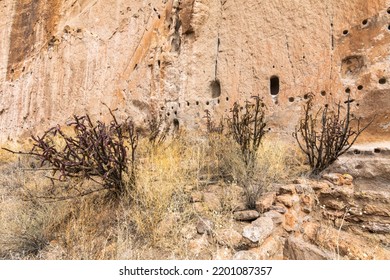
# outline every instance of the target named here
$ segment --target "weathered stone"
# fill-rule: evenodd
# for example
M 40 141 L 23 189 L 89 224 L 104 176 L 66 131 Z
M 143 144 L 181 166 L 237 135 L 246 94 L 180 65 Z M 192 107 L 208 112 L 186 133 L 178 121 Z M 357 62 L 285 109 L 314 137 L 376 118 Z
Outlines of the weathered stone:
M 317 191 L 327 189 L 329 187 L 328 183 L 324 182 L 313 182 L 315 181 L 311 182 L 311 186 L 314 191 Z
M 333 184 L 339 186 L 343 185 L 342 184 L 342 174 L 336 173 L 330 173 L 322 175 L 322 178 L 329 181 Z
M 201 218 L 198 223 L 196 227 L 198 233 L 201 234 L 205 234 L 203 233 L 210 234 L 214 228 L 214 223 L 211 221 L 207 219 L 203 218 Z
M 267 217 L 271 218 L 275 225 L 279 225 L 279 224 L 283 223 L 284 219 L 284 216 L 280 213 L 274 210 L 272 210 L 263 214 L 263 217 Z M 257 222 L 255 221 L 251 223 L 254 224 L 252 223 Z
M 353 179 L 353 177 L 349 174 L 331 173 L 326 174 L 322 175 L 322 179 L 323 178 L 329 181 L 335 185 L 339 186 L 346 185 L 352 185 Z
M 256 259 L 259 260 L 279 259 L 283 259 L 283 243 L 285 243 L 281 241 L 281 238 L 275 237 L 274 238 L 271 234 L 259 247 L 251 248 L 248 251 L 256 254 Z
M 371 204 L 366 204 L 363 209 L 363 213 L 365 213 L 371 215 L 376 215 L 390 217 L 390 205 L 386 205 L 380 204 L 375 205 Z
M 369 222 L 366 226 L 367 229 L 372 232 L 377 233 L 387 234 L 390 233 L 390 224 L 379 223 L 373 222 Z
M 239 251 L 234 254 L 233 256 L 233 260 L 257 260 L 257 256 L 255 252 L 254 252 L 243 250 L 244 251 Z
M 332 256 L 328 253 L 311 244 L 304 241 L 302 239 L 291 236 L 287 239 L 284 248 L 284 255 L 286 259 L 295 260 L 325 260 L 332 259 Z
M 296 230 L 298 218 L 297 217 L 297 213 L 293 210 L 289 210 L 284 216 L 283 228 L 288 232 L 290 232 Z
M 219 245 L 214 253 L 213 251 L 213 254 L 212 259 L 215 260 L 231 260 L 233 257 L 232 250 L 226 247 L 219 247 Z
M 246 238 L 252 242 L 261 244 L 271 233 L 274 228 L 274 225 L 272 219 L 268 217 L 261 217 L 255 221 L 250 225 L 244 227 L 242 236 Z
M 281 186 L 278 190 L 278 195 L 283 195 L 285 194 L 292 195 L 296 193 L 296 189 L 295 185 L 285 185 Z
M 287 210 L 284 206 L 278 205 L 273 205 L 275 206 L 271 206 L 270 209 L 271 210 L 277 211 L 278 212 L 282 214 L 285 214 Z
M 242 236 L 240 233 L 233 229 L 219 229 L 215 231 L 215 235 L 218 243 L 219 244 L 223 246 L 228 246 L 233 248 L 237 248 L 240 247 L 242 240 Z
M 270 192 L 263 194 L 256 202 L 256 209 L 259 213 L 263 213 L 269 210 L 270 208 L 273 204 L 275 200 L 276 196 L 276 192 Z
M 188 249 L 191 254 L 197 257 L 205 254 L 205 250 L 206 252 L 209 246 L 209 243 L 206 235 L 202 235 L 196 239 L 192 240 L 189 241 L 188 245 Z
M 216 194 L 208 192 L 205 192 L 203 195 L 203 207 L 209 211 L 214 211 L 218 212 L 221 211 L 221 203 L 220 199 Z
M 254 210 L 244 210 L 242 211 L 238 211 L 234 212 L 234 219 L 240 221 L 252 221 L 256 219 L 260 216 L 259 212 L 258 212 Z
M 296 195 L 289 195 L 285 194 L 276 197 L 276 201 L 281 203 L 287 207 L 289 208 L 293 206 L 295 204 L 299 202 L 299 197 Z

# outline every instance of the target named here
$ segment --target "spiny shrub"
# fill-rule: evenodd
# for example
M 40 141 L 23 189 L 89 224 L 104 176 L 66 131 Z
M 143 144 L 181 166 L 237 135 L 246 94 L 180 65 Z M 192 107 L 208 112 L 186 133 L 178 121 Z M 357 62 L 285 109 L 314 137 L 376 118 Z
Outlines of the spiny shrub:
M 367 125 L 361 127 L 361 119 L 353 118 L 351 112 L 351 100 L 349 96 L 346 102 L 346 109 L 344 115 L 342 112 L 342 104 L 339 102 L 333 111 L 327 104 L 316 112 L 313 112 L 313 99 L 314 95 L 311 94 L 304 106 L 304 115 L 300 120 L 293 134 L 301 150 L 306 154 L 311 170 L 311 175 L 317 175 L 331 165 L 340 156 L 350 149 L 360 135 L 374 120 L 369 121 Z
M 265 128 L 266 126 L 264 104 L 259 96 L 253 96 L 254 102 L 246 101 L 245 106 L 241 106 L 236 101 L 231 110 L 231 116 L 227 119 L 229 134 L 239 146 L 241 157 L 244 164 L 244 172 L 241 172 L 240 181 L 246 191 L 247 205 L 250 208 L 254 208 L 257 199 L 261 193 L 264 186 L 259 181 L 255 182 L 254 178 L 256 169 L 257 159 L 257 155 L 262 139 L 266 132 Z
M 112 121 L 108 125 L 101 121 L 93 122 L 89 115 L 81 116 L 73 116 L 73 120 L 66 124 L 73 129 L 74 133 L 67 133 L 62 127 L 58 125 L 49 129 L 41 136 L 32 136 L 33 144 L 33 148 L 28 152 L 17 152 L 39 158 L 41 167 L 48 165 L 53 172 L 53 180 L 65 181 L 74 178 L 83 180 L 88 179 L 97 183 L 102 187 L 83 190 L 78 190 L 77 196 L 83 196 L 98 191 L 107 190 L 117 198 L 125 194 L 128 190 L 128 188 L 134 186 L 136 177 L 135 158 L 135 154 L 138 143 L 138 132 L 133 122 L 129 119 L 120 124 L 111 110 Z M 128 181 L 124 180 L 127 174 Z

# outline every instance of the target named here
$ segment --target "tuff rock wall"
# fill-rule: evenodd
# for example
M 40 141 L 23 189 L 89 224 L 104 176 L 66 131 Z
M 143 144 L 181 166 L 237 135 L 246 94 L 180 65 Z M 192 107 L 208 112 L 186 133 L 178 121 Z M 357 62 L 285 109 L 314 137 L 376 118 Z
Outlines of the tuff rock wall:
M 70 115 L 88 113 L 95 117 L 105 118 L 107 111 L 102 102 L 113 108 L 118 107 L 124 116 L 129 114 L 141 122 L 152 112 L 164 114 L 177 121 L 181 126 L 196 128 L 203 124 L 204 109 L 208 109 L 216 116 L 226 113 L 235 100 L 243 101 L 259 93 L 267 105 L 270 130 L 290 135 L 299 117 L 303 102 L 310 92 L 315 94 L 316 103 L 321 104 L 346 100 L 348 90 L 354 100 L 352 106 L 355 114 L 367 121 L 376 115 L 375 123 L 365 133 L 360 141 L 384 141 L 390 137 L 390 75 L 388 71 L 390 62 L 390 0 L 354 0 L 350 1 L 330 0 L 319 1 L 307 0 L 242 1 L 234 0 L 154 0 L 134 1 L 112 0 L 0 0 L 0 141 L 16 139 L 65 121 Z

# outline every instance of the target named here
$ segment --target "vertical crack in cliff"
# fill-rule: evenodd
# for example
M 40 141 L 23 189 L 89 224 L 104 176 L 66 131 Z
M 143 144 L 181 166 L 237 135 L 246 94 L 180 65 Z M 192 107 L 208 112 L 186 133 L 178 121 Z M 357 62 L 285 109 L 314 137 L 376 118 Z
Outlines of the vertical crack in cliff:
M 220 41 L 220 36 L 218 32 L 217 39 L 216 55 L 215 62 L 215 67 L 214 80 L 217 80 L 218 68 L 218 57 L 219 53 Z
M 294 84 L 296 84 L 296 79 L 295 74 L 293 68 L 294 70 L 294 66 L 292 61 L 290 52 L 289 39 L 287 33 L 285 36 L 286 42 L 286 46 L 288 58 L 292 71 L 293 78 L 294 80 Z
M 226 2 L 226 0 L 220 0 L 220 16 L 218 21 L 217 22 L 217 41 L 216 52 L 215 63 L 215 67 L 214 72 L 215 70 L 214 76 L 214 80 L 215 82 L 218 78 L 217 79 L 218 73 L 218 60 L 220 45 L 221 42 L 220 37 L 220 30 L 221 22 L 223 18 L 223 7 Z
M 329 33 L 330 39 L 330 59 L 329 74 L 329 78 L 330 84 L 329 82 L 330 88 L 329 86 L 329 91 L 332 92 L 333 78 L 333 62 L 334 56 L 335 42 L 334 31 L 333 8 L 329 13 L 329 8 L 328 4 L 326 4 L 326 8 L 325 10 L 329 19 L 330 29 L 330 35 Z

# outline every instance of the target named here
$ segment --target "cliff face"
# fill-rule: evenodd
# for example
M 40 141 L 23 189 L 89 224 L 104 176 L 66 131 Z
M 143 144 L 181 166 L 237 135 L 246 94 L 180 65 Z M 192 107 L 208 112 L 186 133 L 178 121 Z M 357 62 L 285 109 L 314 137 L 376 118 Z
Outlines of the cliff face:
M 2 0 L 0 7 L 0 141 L 14 139 L 65 121 L 73 114 L 108 115 L 102 101 L 113 108 L 118 107 L 123 114 L 130 114 L 142 122 L 152 111 L 168 115 L 172 119 L 176 118 L 182 126 L 197 127 L 203 123 L 204 110 L 208 109 L 216 116 L 227 112 L 235 100 L 243 101 L 258 93 L 268 106 L 270 130 L 291 135 L 307 93 L 313 92 L 317 104 L 346 100 L 348 88 L 354 101 L 352 105 L 355 114 L 369 120 L 376 114 L 375 122 L 365 134 L 361 141 L 383 141 L 390 137 L 390 78 L 389 74 L 390 34 L 390 0 L 319 1 L 305 0 L 246 1 L 224 0 L 156 0 L 134 1 L 110 0 Z

